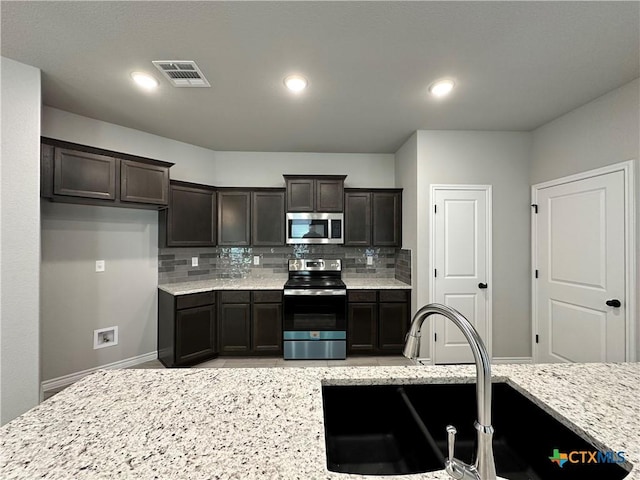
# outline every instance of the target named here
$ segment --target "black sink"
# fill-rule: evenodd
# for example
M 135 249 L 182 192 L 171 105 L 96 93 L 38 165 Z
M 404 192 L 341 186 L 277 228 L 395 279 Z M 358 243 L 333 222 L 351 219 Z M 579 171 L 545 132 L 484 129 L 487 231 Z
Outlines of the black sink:
M 444 458 L 447 454 L 445 425 L 454 424 L 458 431 L 456 442 L 456 458 L 471 464 L 475 451 L 475 434 L 476 407 L 475 384 L 427 384 L 419 385 L 323 386 L 325 430 L 328 469 L 336 472 L 378 475 L 420 473 L 444 469 Z M 493 387 L 493 401 L 494 451 L 498 476 L 513 480 L 615 480 L 625 478 L 629 472 L 618 463 L 567 463 L 561 468 L 549 459 L 556 448 L 563 453 L 574 451 L 597 451 L 595 447 L 554 418 L 512 387 L 504 383 L 495 383 Z

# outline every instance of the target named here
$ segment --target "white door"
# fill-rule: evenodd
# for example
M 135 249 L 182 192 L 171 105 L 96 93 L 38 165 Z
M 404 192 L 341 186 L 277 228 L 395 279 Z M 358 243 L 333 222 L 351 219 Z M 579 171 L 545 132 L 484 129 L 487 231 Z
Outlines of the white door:
M 538 280 L 534 279 L 538 299 L 534 297 L 537 319 L 537 361 L 542 362 L 612 362 L 625 360 L 625 198 L 624 171 L 616 171 L 605 174 L 537 190 L 538 214 L 534 216 L 536 234 L 537 258 L 535 267 L 538 271 Z
M 488 348 L 490 348 L 490 328 L 491 282 L 490 273 L 491 239 L 491 186 L 436 187 L 432 188 L 432 197 L 434 204 L 433 226 L 434 263 L 432 301 L 457 309 L 475 326 Z M 468 343 L 456 325 L 441 316 L 436 316 L 434 324 L 434 363 L 440 364 L 457 363 L 473 363 L 473 356 Z

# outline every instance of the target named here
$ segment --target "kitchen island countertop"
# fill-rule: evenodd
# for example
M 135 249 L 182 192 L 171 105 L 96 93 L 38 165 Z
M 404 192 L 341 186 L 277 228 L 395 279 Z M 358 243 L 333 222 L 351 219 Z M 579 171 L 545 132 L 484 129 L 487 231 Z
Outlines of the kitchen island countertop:
M 443 383 L 475 381 L 475 368 L 471 366 L 406 366 L 399 367 L 270 368 L 240 369 L 101 370 L 81 380 L 0 429 L 0 477 L 4 479 L 26 479 L 39 478 L 62 479 L 132 478 L 151 479 L 326 479 L 382 478 L 333 473 L 326 470 L 321 385 L 328 384 Z M 626 459 L 635 466 L 626 479 L 639 479 L 640 449 L 640 363 L 624 364 L 498 365 L 493 367 L 493 381 L 506 381 L 579 433 L 590 438 L 596 448 L 626 451 Z M 449 477 L 442 471 L 401 477 L 415 479 L 445 479 Z

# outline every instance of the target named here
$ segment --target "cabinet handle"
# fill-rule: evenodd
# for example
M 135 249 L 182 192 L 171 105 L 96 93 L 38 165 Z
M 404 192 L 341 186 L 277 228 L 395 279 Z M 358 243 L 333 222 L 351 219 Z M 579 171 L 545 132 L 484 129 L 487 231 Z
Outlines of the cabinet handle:
M 621 302 L 617 299 L 611 299 L 613 300 L 608 300 L 606 301 L 606 305 L 611 307 L 618 308 L 621 306 Z
M 478 288 L 483 289 L 487 289 L 488 287 L 487 283 L 479 283 L 478 286 Z

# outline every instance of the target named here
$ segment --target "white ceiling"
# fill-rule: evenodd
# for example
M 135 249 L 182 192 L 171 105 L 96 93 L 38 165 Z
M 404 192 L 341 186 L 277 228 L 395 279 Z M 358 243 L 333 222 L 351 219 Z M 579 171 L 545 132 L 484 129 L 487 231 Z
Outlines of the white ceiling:
M 1 2 L 1 55 L 42 69 L 44 104 L 64 110 L 216 150 L 392 153 L 417 129 L 519 130 L 528 131 L 640 76 L 640 2 L 171 2 L 61 2 Z M 210 82 L 213 88 L 174 88 L 152 67 L 151 60 L 195 60 Z M 437 101 L 427 95 L 428 84 L 442 76 L 454 77 L 458 87 L 449 99 Z M 129 75 L 134 70 L 147 70 L 160 80 L 159 92 L 146 95 L 132 85 Z M 281 80 L 289 73 L 301 73 L 309 79 L 309 89 L 296 97 L 284 88 Z

